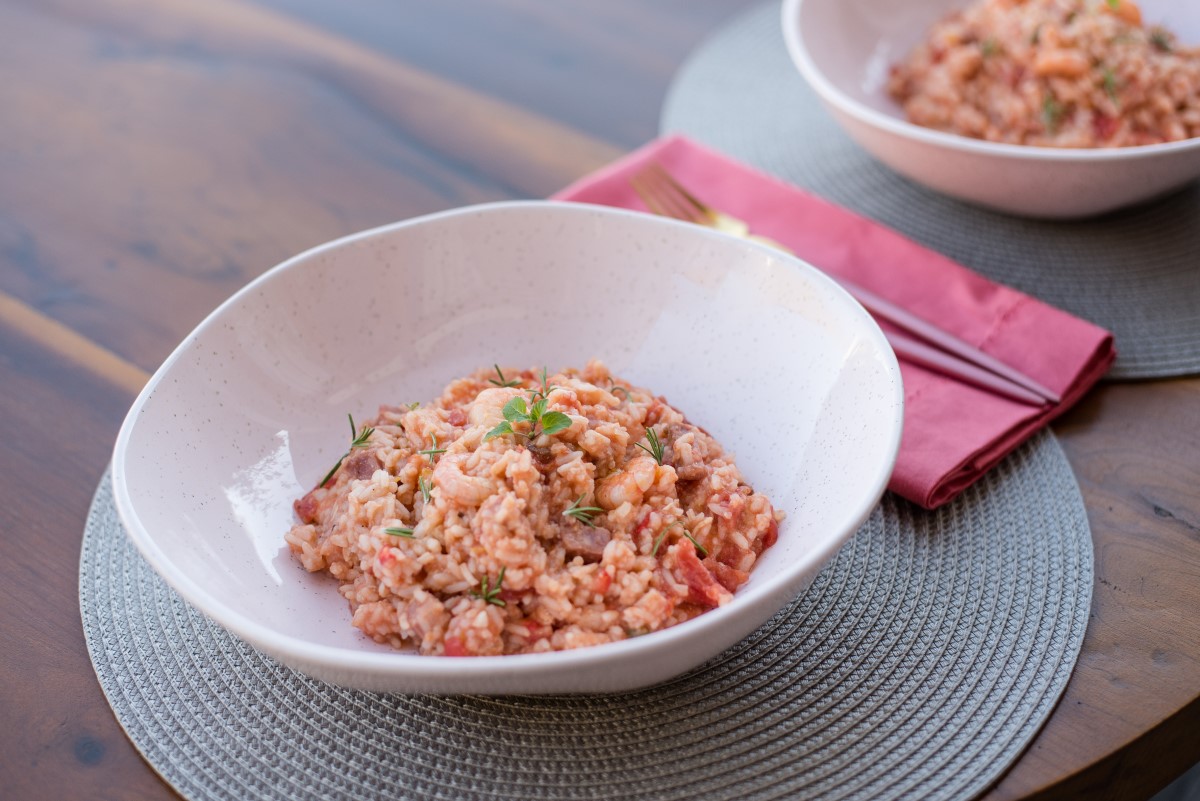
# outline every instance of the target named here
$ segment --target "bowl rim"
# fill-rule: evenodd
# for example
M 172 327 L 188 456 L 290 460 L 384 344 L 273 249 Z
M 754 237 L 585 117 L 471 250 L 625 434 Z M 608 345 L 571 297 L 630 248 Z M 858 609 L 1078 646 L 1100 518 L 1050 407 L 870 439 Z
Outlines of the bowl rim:
M 824 101 L 863 124 L 925 144 L 978 155 L 1021 160 L 1089 163 L 1148 159 L 1200 148 L 1200 137 L 1165 143 L 1112 148 L 1062 148 L 993 142 L 926 128 L 869 107 L 839 89 L 823 72 L 812 57 L 805 45 L 800 23 L 800 16 L 804 3 L 816 0 L 784 0 L 781 9 L 781 25 L 785 44 L 795 66 Z
M 131 406 L 118 433 L 111 462 L 112 484 L 116 508 L 130 538 L 158 575 L 201 613 L 252 645 L 282 659 L 286 663 L 347 675 L 438 680 L 494 677 L 498 670 L 535 675 L 619 661 L 662 651 L 691 638 L 699 638 L 780 591 L 800 577 L 815 564 L 823 566 L 866 520 L 881 498 L 895 466 L 903 425 L 904 396 L 898 362 L 879 327 L 865 310 L 831 278 L 804 260 L 758 243 L 692 224 L 621 208 L 573 202 L 538 200 L 515 200 L 463 206 L 406 219 L 343 236 L 304 250 L 257 276 L 216 307 L 179 344 L 152 375 Z M 513 210 L 548 210 L 556 214 L 599 214 L 638 220 L 638 224 L 686 228 L 694 235 L 726 241 L 734 240 L 806 271 L 866 322 L 864 332 L 884 358 L 884 372 L 891 386 L 891 420 L 884 455 L 865 485 L 869 490 L 843 531 L 802 560 L 728 605 L 650 635 L 578 649 L 541 653 L 442 659 L 406 652 L 356 651 L 349 648 L 309 642 L 258 623 L 190 578 L 159 546 L 138 515 L 124 468 L 137 418 L 156 389 L 201 333 L 217 325 L 223 313 L 279 274 L 318 255 L 367 239 L 445 219 Z

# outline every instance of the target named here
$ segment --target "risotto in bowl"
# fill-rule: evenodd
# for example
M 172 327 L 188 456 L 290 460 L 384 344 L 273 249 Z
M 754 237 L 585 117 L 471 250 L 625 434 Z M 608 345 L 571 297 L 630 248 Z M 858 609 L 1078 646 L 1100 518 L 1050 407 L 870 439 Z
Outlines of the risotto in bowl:
M 1014 214 L 1054 219 L 1090 216 L 1164 195 L 1200 177 L 1200 5 L 1162 0 L 918 0 L 898 4 L 872 0 L 848 4 L 828 0 L 784 0 L 783 31 L 793 61 L 839 123 L 865 149 L 901 174 L 951 196 Z
M 191 604 L 257 648 L 302 672 L 346 686 L 401 692 L 524 693 L 616 691 L 662 681 L 712 658 L 761 625 L 801 592 L 874 507 L 889 477 L 899 441 L 903 400 L 895 357 L 870 317 L 827 277 L 791 256 L 695 226 L 621 210 L 548 202 L 515 202 L 464 208 L 369 231 L 316 248 L 266 273 L 220 307 L 181 344 L 140 394 L 118 438 L 113 465 L 114 495 L 131 538 L 155 569 Z

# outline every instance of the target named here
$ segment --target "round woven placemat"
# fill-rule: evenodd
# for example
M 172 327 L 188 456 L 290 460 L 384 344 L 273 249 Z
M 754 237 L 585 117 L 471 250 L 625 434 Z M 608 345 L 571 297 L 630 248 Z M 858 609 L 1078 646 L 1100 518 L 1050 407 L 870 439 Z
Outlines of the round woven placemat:
M 1074 477 L 1053 435 L 1043 432 L 947 508 L 929 514 L 890 495 L 807 591 L 753 635 L 704 666 L 665 684 L 637 692 L 602 696 L 489 698 L 385 695 L 345 690 L 305 677 L 263 656 L 193 610 L 160 580 L 129 542 L 115 512 L 107 476 L 98 489 L 85 531 L 80 570 L 80 600 L 85 633 L 96 673 L 119 721 L 148 762 L 186 798 L 637 799 L 963 799 L 985 790 L 1024 749 L 1051 711 L 1067 682 L 1084 635 L 1093 578 L 1091 537 Z
M 925 189 L 878 163 L 844 134 L 792 64 L 782 41 L 778 3 L 771 3 L 741 16 L 698 48 L 677 73 L 663 108 L 661 131 L 682 132 L 725 153 L 883 223 L 981 273 L 1112 330 L 1119 355 L 1108 378 L 1133 379 L 1200 373 L 1200 184 L 1150 204 L 1087 221 L 1063 223 L 1021 219 L 972 207 Z

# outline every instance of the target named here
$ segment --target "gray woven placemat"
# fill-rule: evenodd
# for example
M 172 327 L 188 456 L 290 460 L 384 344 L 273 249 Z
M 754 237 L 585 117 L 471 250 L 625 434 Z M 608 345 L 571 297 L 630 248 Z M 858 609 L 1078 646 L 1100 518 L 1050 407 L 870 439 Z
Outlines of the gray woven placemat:
M 107 476 L 98 490 L 85 531 L 80 570 L 80 601 L 86 639 L 100 683 L 125 731 L 152 766 L 188 799 L 410 798 L 415 799 L 963 799 L 983 791 L 1020 754 L 1052 710 L 1071 673 L 1087 623 L 1093 577 L 1090 533 L 1075 479 L 1053 435 L 1043 432 L 951 505 L 931 514 L 890 496 L 806 592 L 759 631 L 702 668 L 654 688 L 627 694 L 545 698 L 400 696 L 348 691 L 304 677 L 261 655 L 189 607 L 154 574 L 125 536 L 115 512 Z
M 1112 330 L 1120 356 L 1108 377 L 1126 380 L 1200 373 L 1200 184 L 1158 202 L 1083 222 L 1041 222 L 997 214 L 955 201 L 916 185 L 875 161 L 844 134 L 791 63 L 782 40 L 778 3 L 773 2 L 741 16 L 697 49 L 676 75 L 663 109 L 662 132 L 682 132 L 721 151 L 883 223 L 977 271 Z

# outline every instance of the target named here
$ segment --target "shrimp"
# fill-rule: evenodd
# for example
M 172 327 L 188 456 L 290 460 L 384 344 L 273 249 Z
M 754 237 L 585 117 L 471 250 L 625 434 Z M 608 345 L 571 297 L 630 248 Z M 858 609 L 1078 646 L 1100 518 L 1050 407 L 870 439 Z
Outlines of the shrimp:
M 486 389 L 480 392 L 470 405 L 468 413 L 468 420 L 472 426 L 485 426 L 490 429 L 503 421 L 503 408 L 512 398 L 522 394 L 521 390 L 515 388 L 500 387 Z
M 654 482 L 656 474 L 657 464 L 653 458 L 646 456 L 639 456 L 627 463 L 623 469 L 606 477 L 596 484 L 595 497 L 598 505 L 612 511 L 625 503 L 636 504 L 640 502 L 644 494 Z
M 477 507 L 498 490 L 494 482 L 490 477 L 466 475 L 462 464 L 469 458 L 469 454 L 462 453 L 444 454 L 437 463 L 433 471 L 432 478 L 434 485 L 439 491 L 440 496 L 455 503 L 465 506 Z

